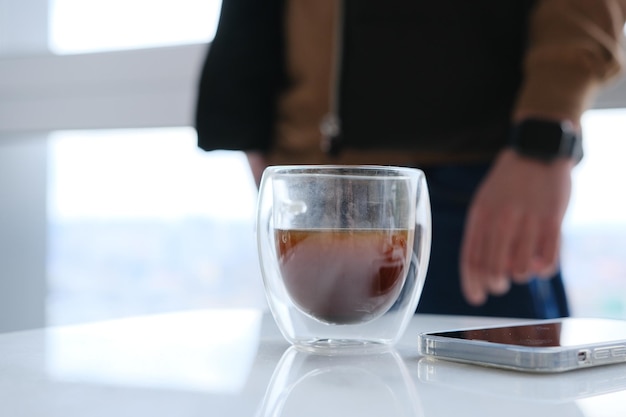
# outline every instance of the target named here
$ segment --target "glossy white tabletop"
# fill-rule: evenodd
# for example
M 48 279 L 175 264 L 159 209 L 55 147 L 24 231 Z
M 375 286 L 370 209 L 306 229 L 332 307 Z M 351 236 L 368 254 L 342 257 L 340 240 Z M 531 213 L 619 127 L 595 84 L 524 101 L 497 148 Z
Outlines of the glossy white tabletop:
M 416 315 L 402 340 L 392 352 L 372 355 L 327 357 L 297 352 L 285 342 L 268 313 L 252 310 L 207 310 L 132 318 L 89 324 L 10 333 L 0 335 L 0 417 L 65 417 L 256 416 L 360 416 L 481 416 L 586 417 L 626 415 L 626 364 L 601 368 L 580 370 L 558 375 L 535 375 L 425 359 L 417 356 L 416 337 L 419 332 L 502 322 L 494 319 Z

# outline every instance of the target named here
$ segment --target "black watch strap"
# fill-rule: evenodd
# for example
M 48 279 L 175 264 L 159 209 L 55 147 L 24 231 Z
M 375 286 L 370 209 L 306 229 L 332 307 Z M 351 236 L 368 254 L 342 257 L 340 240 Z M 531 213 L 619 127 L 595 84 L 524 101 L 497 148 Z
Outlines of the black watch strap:
M 509 146 L 521 155 L 546 162 L 550 162 L 558 158 L 572 158 L 577 163 L 583 158 L 582 137 L 579 131 L 575 129 L 571 123 L 552 120 L 536 119 L 526 119 L 516 124 L 512 127 L 509 139 Z

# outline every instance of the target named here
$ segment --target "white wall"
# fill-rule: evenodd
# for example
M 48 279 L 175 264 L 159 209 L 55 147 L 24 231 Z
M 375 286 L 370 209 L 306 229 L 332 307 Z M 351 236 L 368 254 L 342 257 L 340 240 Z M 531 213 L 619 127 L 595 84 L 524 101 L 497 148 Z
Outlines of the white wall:
M 11 56 L 0 59 L 0 134 L 51 130 L 141 127 L 191 126 L 195 102 L 198 73 L 207 48 L 205 44 L 76 55 L 58 56 L 47 54 L 28 56 Z

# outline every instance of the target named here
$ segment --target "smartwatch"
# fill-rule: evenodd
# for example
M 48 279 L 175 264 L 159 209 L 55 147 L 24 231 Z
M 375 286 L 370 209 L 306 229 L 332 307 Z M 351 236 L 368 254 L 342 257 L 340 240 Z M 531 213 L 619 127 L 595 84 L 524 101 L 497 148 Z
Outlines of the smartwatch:
M 583 158 L 582 140 L 582 136 L 578 130 L 568 121 L 562 121 L 542 119 L 525 119 L 512 126 L 509 139 L 509 146 L 520 155 L 548 163 L 558 158 L 571 158 L 577 163 Z

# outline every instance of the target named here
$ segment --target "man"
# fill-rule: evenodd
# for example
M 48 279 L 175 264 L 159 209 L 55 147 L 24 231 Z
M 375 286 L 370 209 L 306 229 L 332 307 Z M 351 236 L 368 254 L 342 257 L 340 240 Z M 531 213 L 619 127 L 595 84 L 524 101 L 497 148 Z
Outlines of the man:
M 365 0 L 275 0 L 264 2 L 224 0 L 221 21 L 202 74 L 197 112 L 198 145 L 204 149 L 236 149 L 246 151 L 257 182 L 265 166 L 279 164 L 380 164 L 416 166 L 424 170 L 429 184 L 433 214 L 433 242 L 429 272 L 417 312 L 548 318 L 569 315 L 558 262 L 561 224 L 570 198 L 571 170 L 582 156 L 580 119 L 600 87 L 616 77 L 624 65 L 621 44 L 626 12 L 626 0 L 495 0 L 434 2 L 395 0 L 383 3 Z

